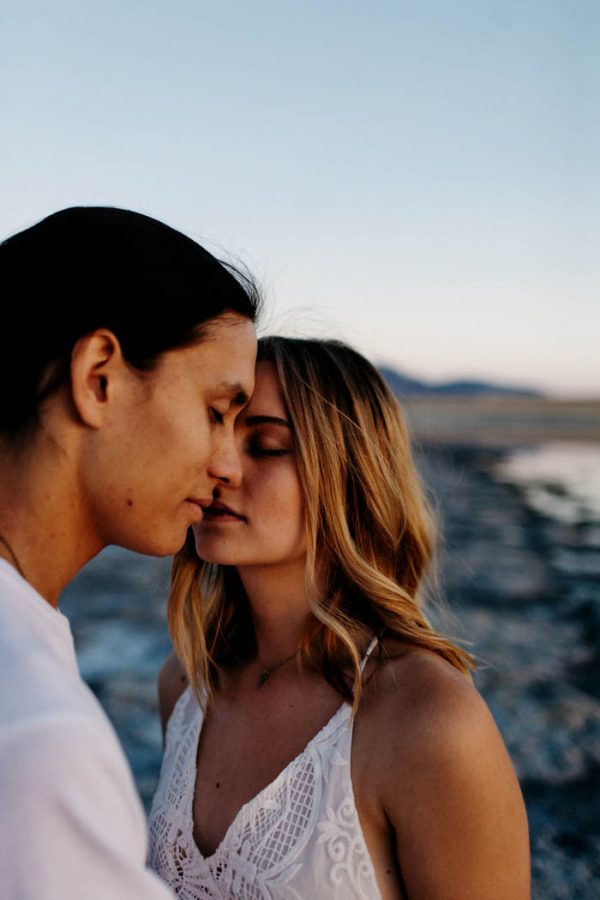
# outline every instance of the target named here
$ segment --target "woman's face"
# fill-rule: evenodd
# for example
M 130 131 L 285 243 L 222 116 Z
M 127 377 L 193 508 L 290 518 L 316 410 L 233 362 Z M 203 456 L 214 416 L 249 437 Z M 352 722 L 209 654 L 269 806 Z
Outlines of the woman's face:
M 285 565 L 304 559 L 306 555 L 306 543 L 302 493 L 298 474 L 292 429 L 274 366 L 268 362 L 260 362 L 256 369 L 255 390 L 250 402 L 238 416 L 234 427 L 241 466 L 241 477 L 238 483 L 223 484 L 216 488 L 214 505 L 205 510 L 203 520 L 193 526 L 197 553 L 204 561 L 240 567 Z

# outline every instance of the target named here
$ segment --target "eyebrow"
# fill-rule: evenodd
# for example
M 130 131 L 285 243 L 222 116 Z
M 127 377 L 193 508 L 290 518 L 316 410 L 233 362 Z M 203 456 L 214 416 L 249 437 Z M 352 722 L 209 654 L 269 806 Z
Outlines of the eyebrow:
M 264 415 L 254 415 L 245 419 L 245 424 L 249 427 L 264 424 L 272 424 L 282 426 L 291 429 L 292 427 L 291 423 L 286 419 L 274 416 Z
M 223 381 L 217 386 L 217 390 L 225 392 L 232 397 L 232 403 L 236 406 L 244 406 L 248 403 L 250 398 L 247 392 L 239 382 L 234 383 Z

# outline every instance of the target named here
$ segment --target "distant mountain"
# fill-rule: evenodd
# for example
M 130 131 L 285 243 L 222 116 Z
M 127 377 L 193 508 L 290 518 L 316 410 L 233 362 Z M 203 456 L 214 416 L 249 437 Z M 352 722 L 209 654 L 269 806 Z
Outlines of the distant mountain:
M 474 380 L 460 380 L 445 382 L 427 382 L 415 379 L 386 366 L 380 366 L 379 370 L 397 396 L 403 396 L 420 394 L 433 395 L 479 396 L 488 394 L 530 397 L 543 397 L 542 393 L 526 387 L 510 387 L 489 382 Z

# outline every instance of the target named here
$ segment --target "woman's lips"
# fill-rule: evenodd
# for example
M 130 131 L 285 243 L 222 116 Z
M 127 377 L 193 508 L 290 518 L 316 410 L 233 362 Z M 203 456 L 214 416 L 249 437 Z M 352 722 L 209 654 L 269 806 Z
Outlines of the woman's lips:
M 224 522 L 247 521 L 245 517 L 223 504 L 217 502 L 203 509 L 203 523 L 214 522 Z

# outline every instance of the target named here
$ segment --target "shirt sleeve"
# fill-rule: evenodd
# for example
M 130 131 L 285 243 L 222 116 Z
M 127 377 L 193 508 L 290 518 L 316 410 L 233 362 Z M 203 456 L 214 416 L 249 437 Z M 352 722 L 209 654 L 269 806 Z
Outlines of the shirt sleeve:
M 0 738 L 0 880 L 3 896 L 21 900 L 143 900 L 173 900 L 172 892 L 145 866 L 147 837 L 145 817 L 128 767 L 118 744 L 106 726 L 84 717 L 70 716 L 21 725 Z

